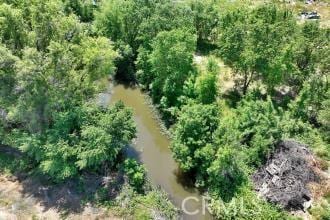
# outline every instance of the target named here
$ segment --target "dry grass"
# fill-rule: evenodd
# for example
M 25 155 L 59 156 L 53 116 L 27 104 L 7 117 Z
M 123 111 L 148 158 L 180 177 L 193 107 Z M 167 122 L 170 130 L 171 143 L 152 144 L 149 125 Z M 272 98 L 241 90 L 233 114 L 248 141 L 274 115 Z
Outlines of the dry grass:
M 221 2 L 220 1 L 219 7 L 231 8 L 246 7 L 255 7 L 261 5 L 265 3 L 276 2 L 285 6 L 292 9 L 299 20 L 300 21 L 304 22 L 307 20 L 300 20 L 299 15 L 300 12 L 305 11 L 311 12 L 312 11 L 316 11 L 321 17 L 320 21 L 320 25 L 325 28 L 330 28 L 330 0 L 314 0 L 314 4 L 305 4 L 305 0 L 237 0 L 235 1 L 224 1 L 227 3 Z
M 92 220 L 101 219 L 117 219 L 106 210 L 101 208 L 97 208 L 87 204 L 78 212 L 70 212 L 66 213 L 62 210 L 58 209 L 57 207 L 64 199 L 70 195 L 75 196 L 70 189 L 64 187 L 55 192 L 58 196 L 58 200 L 50 201 L 47 200 L 52 200 L 52 193 L 44 193 L 49 187 L 45 187 L 38 182 L 36 183 L 32 181 L 29 178 L 23 181 L 8 178 L 0 173 L 0 219 L 13 219 L 24 220 L 41 219 L 54 220 L 66 218 L 71 220 L 86 219 Z M 79 205 L 81 198 L 73 199 L 74 203 L 69 205 L 75 206 Z M 48 201 L 55 204 L 51 206 L 47 205 Z M 27 186 L 34 189 L 32 190 L 26 190 Z
M 309 12 L 316 11 L 321 16 L 320 23 L 321 27 L 328 28 L 330 28 L 330 1 L 328 0 L 324 1 L 316 1 L 312 4 L 305 4 L 304 2 L 296 1 L 294 3 L 288 4 L 286 5 L 294 11 L 297 16 L 298 16 L 300 12 L 306 11 Z M 303 22 L 307 21 L 309 20 L 303 20 Z
M 231 89 L 235 86 L 235 85 L 234 81 L 235 77 L 231 68 L 224 64 L 224 63 L 221 59 L 221 58 L 211 55 L 207 55 L 207 56 L 196 54 L 194 57 L 194 61 L 196 65 L 198 70 L 202 73 L 206 71 L 206 67 L 208 62 L 208 60 L 211 56 L 216 61 L 219 67 L 218 79 L 218 83 L 219 92 L 222 94 Z

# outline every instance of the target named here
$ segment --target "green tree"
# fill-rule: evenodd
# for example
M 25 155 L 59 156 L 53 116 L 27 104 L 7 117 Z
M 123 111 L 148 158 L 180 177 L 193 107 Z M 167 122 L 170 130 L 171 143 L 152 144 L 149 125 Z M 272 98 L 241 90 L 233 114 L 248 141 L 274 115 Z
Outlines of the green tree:
M 66 13 L 74 13 L 79 17 L 82 22 L 89 22 L 93 21 L 94 17 L 94 10 L 97 8 L 98 0 L 64 0 L 64 9 Z
M 207 105 L 190 103 L 182 108 L 177 121 L 172 131 L 173 135 L 173 141 L 171 147 L 175 159 L 179 164 L 182 170 L 195 172 L 200 180 L 199 184 L 203 184 L 203 178 L 205 178 L 207 168 L 209 167 L 214 158 L 216 151 L 212 144 L 213 142 L 213 135 L 218 126 L 218 111 L 216 105 Z
M 193 13 L 194 21 L 195 28 L 197 33 L 197 41 L 198 45 L 200 45 L 204 43 L 215 43 L 216 39 L 217 39 L 218 31 L 217 29 L 219 24 L 220 18 L 219 13 L 217 9 L 217 5 L 215 0 L 207 0 L 203 1 L 193 0 L 189 0 L 188 3 L 190 6 Z
M 150 51 L 141 46 L 138 50 L 138 54 L 137 58 L 135 62 L 137 71 L 136 75 L 138 81 L 140 85 L 141 83 L 142 88 L 150 90 L 151 89 L 150 86 L 152 83 L 154 79 L 154 76 L 152 71 L 151 70 L 151 65 L 149 61 Z
M 299 30 L 299 35 L 293 43 L 293 55 L 295 67 L 295 71 L 290 74 L 290 78 L 288 80 L 289 85 L 294 86 L 298 92 L 303 86 L 305 81 L 309 79 L 312 75 L 317 75 L 321 78 L 326 75 L 329 70 L 329 54 L 327 42 L 329 41 L 329 29 L 322 29 L 318 22 L 306 22 Z
M 328 139 L 329 141 L 330 133 L 330 89 L 326 94 L 326 96 L 325 100 L 321 103 L 321 109 L 318 116 L 318 120 L 322 125 L 325 132 L 325 136 L 329 138 Z
M 195 29 L 194 25 L 193 14 L 190 8 L 186 7 L 186 3 L 183 1 L 176 1 L 174 2 L 170 0 L 156 0 L 154 5 L 150 4 L 151 11 L 147 14 L 151 16 L 146 19 L 145 18 L 139 27 L 139 34 L 137 38 L 146 49 L 150 49 L 153 40 L 160 32 L 165 31 L 169 31 L 177 29 L 183 29 L 192 33 L 195 33 Z
M 94 170 L 100 170 L 103 164 L 111 168 L 116 164 L 118 154 L 135 136 L 135 126 L 132 119 L 132 114 L 122 103 L 118 103 L 109 109 L 100 109 L 100 107 L 89 105 L 79 106 L 68 111 L 57 113 L 54 117 L 55 125 L 44 134 L 30 136 L 26 136 L 19 141 L 22 143 L 19 148 L 38 162 L 40 170 L 44 173 L 49 175 L 56 181 L 61 181 L 67 178 L 77 175 L 79 171 L 87 169 Z
M 197 78 L 196 82 L 196 86 L 197 100 L 202 103 L 205 104 L 209 104 L 213 103 L 216 99 L 217 93 L 217 78 L 216 74 L 212 73 L 203 73 Z
M 51 77 L 50 73 L 48 70 L 48 66 L 44 55 L 33 48 L 26 48 L 23 52 L 22 60 L 17 61 L 17 85 L 20 91 L 13 113 L 13 119 L 18 122 L 23 122 L 28 130 L 35 132 L 41 131 L 45 129 L 49 126 L 50 112 L 51 108 L 50 103 L 51 95 L 50 97 Z
M 47 0 L 45 1 L 41 0 L 37 0 L 29 7 L 30 13 L 30 17 L 31 27 L 33 31 L 30 34 L 30 38 L 35 39 L 34 45 L 38 50 L 45 51 L 49 44 L 51 40 L 53 40 L 55 35 L 57 31 L 56 27 L 57 19 L 63 17 L 63 13 L 60 7 L 59 1 L 55 1 Z
M 16 83 L 16 78 L 15 65 L 18 59 L 18 58 L 13 55 L 9 50 L 2 45 L 0 43 L 0 104 L 1 108 L 5 108 L 4 107 L 9 105 L 8 101 L 9 102 L 15 101 L 13 99 L 13 97 L 15 92 L 14 91 Z
M 272 150 L 276 142 L 282 138 L 285 134 L 284 130 L 281 126 L 282 116 L 281 110 L 276 109 L 269 97 L 266 101 L 255 98 L 250 94 L 244 99 L 238 103 L 238 107 L 231 114 L 227 114 L 221 118 L 221 122 L 215 133 L 215 143 L 221 148 L 229 147 L 243 153 L 245 163 L 251 166 L 257 167 L 262 164 L 267 156 Z
M 115 67 L 114 65 L 114 61 L 117 57 L 117 53 L 113 49 L 111 41 L 104 37 L 96 37 L 98 38 L 87 37 L 82 40 L 81 47 L 81 54 L 82 58 L 81 59 L 84 66 L 84 77 L 89 78 L 89 81 L 94 81 L 108 75 L 114 74 Z
M 277 85 L 282 83 L 285 78 L 285 74 L 294 68 L 292 50 L 290 43 L 296 31 L 296 22 L 291 12 L 276 5 L 263 5 L 253 9 L 231 11 L 223 16 L 221 26 L 222 30 L 219 39 L 219 50 L 220 54 L 226 63 L 230 65 L 234 70 L 234 72 L 240 76 L 243 94 L 246 94 L 247 90 L 252 82 L 257 79 L 261 78 L 267 86 L 270 91 Z
M 196 38 L 188 32 L 181 30 L 175 30 L 167 32 L 160 32 L 154 40 L 152 46 L 153 50 L 149 57 L 154 78 L 152 85 L 152 97 L 158 104 L 161 100 L 165 108 L 175 106 L 178 104 L 178 98 L 182 93 L 182 86 L 193 70 L 192 62 L 193 58 L 193 53 L 196 47 Z
M 50 42 L 48 49 L 49 53 L 38 52 L 36 49 L 30 48 L 24 50 L 22 59 L 16 63 L 17 71 L 17 85 L 20 91 L 15 109 L 14 114 L 18 121 L 22 121 L 26 123 L 30 130 L 39 131 L 49 127 L 51 119 L 51 112 L 55 110 L 60 111 L 71 106 L 79 105 L 87 99 L 92 98 L 99 89 L 95 86 L 95 82 L 103 78 L 109 74 L 113 74 L 115 69 L 114 65 L 114 61 L 118 54 L 113 49 L 111 43 L 108 39 L 100 37 L 96 38 L 86 37 L 81 41 L 81 45 L 74 45 L 69 43 L 65 43 Z
M 305 81 L 296 99 L 291 102 L 289 106 L 294 117 L 299 118 L 306 122 L 309 122 L 315 125 L 318 125 L 317 117 L 321 108 L 323 100 L 326 100 L 327 92 L 329 89 L 329 84 L 327 78 L 316 76 L 318 75 L 313 75 L 310 79 Z
M 238 157 L 239 153 L 229 148 L 219 148 L 217 154 L 216 159 L 214 159 L 207 171 L 209 175 L 209 186 L 210 193 L 215 197 L 220 197 L 223 201 L 227 202 L 231 200 L 235 194 L 239 192 L 240 188 L 246 184 L 248 180 L 246 173 L 244 170 L 244 165 Z
M 194 92 L 196 95 L 196 99 L 200 102 L 204 104 L 209 104 L 213 103 L 216 99 L 218 91 L 218 87 L 217 83 L 218 81 L 219 67 L 216 61 L 213 57 L 212 57 L 208 59 L 206 71 L 201 71 L 199 75 L 196 80 L 194 88 Z
M 239 132 L 239 136 L 238 140 L 240 141 L 241 145 L 245 147 L 247 158 L 248 163 L 258 166 L 264 162 L 264 160 L 267 156 L 272 150 L 276 141 L 280 140 L 282 134 L 279 125 L 281 118 L 281 113 L 274 106 L 272 102 L 268 96 L 267 101 L 261 101 L 257 100 L 255 101 L 247 99 L 241 102 L 236 112 L 238 121 L 236 125 Z
M 136 1 L 128 0 L 129 1 L 113 0 L 108 1 L 103 1 L 100 7 L 100 11 L 96 13 L 95 18 L 94 24 L 97 31 L 112 39 L 112 40 L 116 42 L 120 40 L 125 43 L 136 49 L 137 49 L 136 40 L 139 30 L 139 26 L 149 10 L 148 7 L 148 3 L 140 0 Z
M 137 77 L 134 76 L 135 70 L 134 61 L 138 55 L 145 57 L 146 53 L 150 54 L 152 42 L 159 32 L 164 31 L 168 31 L 179 28 L 184 28 L 188 30 L 193 30 L 193 22 L 190 9 L 184 6 L 185 4 L 168 0 L 156 0 L 152 1 L 138 0 L 129 0 L 127 1 L 116 0 L 104 1 L 100 8 L 100 11 L 96 13 L 94 28 L 100 33 L 110 38 L 116 43 L 116 47 L 121 51 L 122 58 L 118 63 L 118 77 L 130 80 L 137 78 L 140 80 L 147 78 L 142 74 L 149 75 L 149 69 L 140 69 L 147 66 L 143 64 L 137 64 L 139 73 Z M 138 63 L 147 62 L 141 58 L 137 58 L 140 62 Z M 143 85 L 148 88 L 148 83 Z M 143 51 L 141 55 L 138 52 Z
M 12 6 L 5 4 L 0 4 L 0 41 L 4 44 L 16 54 L 18 54 L 21 49 L 23 49 L 27 42 L 27 27 L 24 21 L 23 14 L 22 16 L 22 11 L 19 9 L 13 8 Z
M 0 49 L 0 95 L 1 115 L 4 109 L 7 114 L 6 118 L 13 126 L 7 126 L 5 132 L 10 133 L 12 127 L 17 128 L 12 131 L 15 136 L 12 145 L 19 146 L 21 150 L 31 157 L 41 171 L 58 181 L 74 176 L 84 169 L 99 170 L 103 166 L 114 166 L 117 162 L 117 156 L 123 147 L 128 144 L 135 135 L 135 127 L 132 120 L 132 114 L 122 104 L 118 104 L 108 110 L 85 103 L 90 103 L 101 88 L 99 81 L 115 72 L 115 61 L 118 56 L 111 41 L 105 37 L 91 36 L 88 27 L 80 22 L 76 15 L 71 14 L 66 17 L 62 1 L 45 1 L 35 0 L 28 6 L 22 2 L 16 2 L 11 6 L 1 5 L 1 25 L 6 29 L 11 22 L 15 28 L 16 23 L 23 22 L 22 27 L 12 30 L 16 32 L 1 33 L 0 39 L 20 57 L 13 56 L 11 51 L 1 44 Z M 17 44 L 22 29 L 27 35 L 27 41 L 23 44 Z M 1 117 L 1 136 L 3 131 L 3 121 Z

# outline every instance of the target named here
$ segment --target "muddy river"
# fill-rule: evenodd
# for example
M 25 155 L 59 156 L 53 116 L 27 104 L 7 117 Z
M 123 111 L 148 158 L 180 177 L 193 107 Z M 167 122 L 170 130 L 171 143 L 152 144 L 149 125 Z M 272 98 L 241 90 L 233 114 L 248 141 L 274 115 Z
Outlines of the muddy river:
M 180 174 L 178 170 L 178 166 L 172 157 L 169 147 L 170 143 L 169 139 L 161 132 L 159 123 L 157 121 L 154 117 L 152 110 L 146 102 L 145 97 L 139 88 L 128 87 L 121 84 L 111 86 L 110 91 L 111 95 L 102 97 L 108 102 L 111 103 L 121 100 L 127 106 L 133 109 L 134 119 L 137 126 L 137 137 L 128 153 L 134 156 L 145 165 L 148 173 L 148 177 L 154 185 L 159 186 L 168 193 L 171 200 L 179 209 L 182 209 L 182 204 L 189 213 L 182 212 L 182 218 L 191 220 L 195 219 L 198 220 L 211 219 L 211 218 L 208 212 L 203 213 L 203 201 L 202 197 L 196 189 L 188 186 L 187 181 Z

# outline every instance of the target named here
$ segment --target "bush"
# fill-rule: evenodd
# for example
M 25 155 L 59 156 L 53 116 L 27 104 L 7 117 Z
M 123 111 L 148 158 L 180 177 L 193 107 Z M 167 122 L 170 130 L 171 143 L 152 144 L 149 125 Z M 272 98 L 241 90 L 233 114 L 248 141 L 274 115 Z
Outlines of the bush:
M 129 183 L 137 192 L 142 192 L 145 181 L 146 170 L 145 170 L 144 166 L 139 164 L 136 160 L 132 159 L 126 159 L 124 162 L 123 167 L 124 171 L 128 177 Z
M 219 113 L 216 105 L 207 105 L 191 103 L 183 107 L 179 115 L 178 121 L 172 130 L 173 136 L 173 141 L 171 147 L 174 158 L 178 161 L 180 166 L 183 171 L 193 171 L 203 179 L 206 174 L 206 170 L 214 158 L 216 152 L 212 144 L 213 142 L 213 134 L 218 125 L 218 115 Z
M 212 73 L 203 73 L 197 78 L 195 88 L 196 86 L 197 100 L 200 102 L 204 104 L 209 104 L 213 103 L 216 99 L 217 95 L 217 78 L 216 74 Z
M 286 220 L 295 219 L 287 214 L 270 204 L 257 197 L 257 196 L 249 187 L 245 187 L 241 192 L 233 197 L 230 201 L 226 202 L 220 199 L 211 199 L 210 208 L 212 212 L 216 219 L 227 220 L 237 219 L 240 220 L 255 220 L 255 219 L 259 220 L 263 219 L 272 220 Z
M 209 177 L 208 179 L 209 183 L 209 193 L 215 198 L 220 198 L 226 202 L 230 201 L 237 193 L 239 193 L 241 187 L 246 185 L 248 180 L 248 176 L 244 169 L 244 165 L 241 160 L 239 160 L 237 156 L 239 153 L 234 151 L 229 148 L 223 148 L 225 149 L 220 148 L 217 155 L 216 159 L 212 162 L 211 166 L 207 170 Z
M 224 116 L 220 121 L 220 125 L 217 131 L 217 142 L 221 147 L 229 146 L 240 151 L 244 151 L 245 162 L 252 166 L 256 166 L 260 165 L 271 151 L 275 142 L 281 138 L 281 131 L 279 128 L 279 123 L 281 119 L 281 112 L 276 109 L 270 99 L 264 100 L 255 100 L 248 97 L 239 103 L 237 109 L 233 111 L 233 115 Z
M 146 195 L 139 194 L 133 189 L 129 185 L 125 185 L 122 190 L 116 201 L 117 207 L 115 207 L 118 213 L 126 219 L 152 219 L 156 218 L 173 220 L 178 219 L 178 210 L 174 206 L 168 199 L 166 193 L 160 189 L 156 189 L 154 188 L 144 194 Z
M 86 105 L 81 107 L 77 107 L 67 112 L 62 112 L 55 115 L 55 123 L 52 128 L 44 135 L 22 135 L 17 144 L 22 143 L 20 148 L 36 161 L 39 163 L 39 167 L 42 172 L 49 175 L 57 182 L 76 175 L 80 171 L 86 169 L 100 171 L 100 167 L 105 163 L 110 167 L 116 164 L 117 157 L 122 148 L 128 144 L 135 135 L 136 129 L 132 119 L 132 114 L 122 103 L 118 103 L 111 108 L 104 109 L 91 105 Z

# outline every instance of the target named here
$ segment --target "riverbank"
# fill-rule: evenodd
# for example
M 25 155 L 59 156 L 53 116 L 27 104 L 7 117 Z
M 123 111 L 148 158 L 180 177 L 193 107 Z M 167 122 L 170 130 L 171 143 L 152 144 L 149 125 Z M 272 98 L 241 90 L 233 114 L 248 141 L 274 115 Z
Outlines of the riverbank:
M 132 109 L 133 113 L 133 117 L 137 127 L 137 137 L 129 150 L 129 154 L 139 160 L 146 168 L 148 177 L 154 186 L 159 186 L 168 194 L 170 199 L 175 205 L 179 209 L 181 209 L 183 204 L 189 211 L 193 212 L 199 209 L 199 212 L 194 215 L 188 215 L 187 213 L 183 213 L 183 219 L 194 219 L 198 220 L 207 219 L 211 219 L 210 213 L 203 214 L 202 210 L 203 202 L 202 196 L 197 189 L 192 186 L 190 178 L 183 176 L 178 167 L 178 165 L 173 159 L 171 150 L 169 148 L 170 144 L 170 140 L 160 125 L 160 117 L 155 114 L 156 108 L 155 106 L 149 107 L 152 105 L 144 93 L 136 86 L 129 86 L 121 84 L 115 84 L 111 94 L 110 103 L 114 103 L 121 100 L 126 106 Z M 188 201 L 184 202 L 188 197 Z
M 46 176 L 38 175 L 33 169 L 29 168 L 26 158 L 21 152 L 9 147 L 0 147 L 0 219 L 51 219 L 68 219 L 72 220 L 85 219 L 111 219 L 115 220 L 120 219 L 134 219 L 138 218 L 147 219 L 153 219 L 156 215 L 160 218 L 173 219 L 177 219 L 177 211 L 166 197 L 165 193 L 159 189 L 150 187 L 147 181 L 145 193 L 141 194 L 137 194 L 127 183 L 126 179 L 121 172 L 114 172 L 103 175 L 92 173 L 82 173 L 80 177 L 56 184 L 50 182 Z
M 140 90 L 142 95 L 144 99 L 144 104 L 145 104 L 150 108 L 152 113 L 151 116 L 153 119 L 157 121 L 159 128 L 160 126 L 160 131 L 166 138 L 171 139 L 171 135 L 170 130 L 166 127 L 165 123 L 157 106 L 155 106 L 150 95 L 148 91 L 142 89 L 140 85 L 138 84 L 127 84 L 115 81 L 116 80 L 110 79 L 109 78 L 110 84 L 107 89 L 107 93 L 103 93 L 105 94 L 109 94 L 105 96 L 110 100 L 111 100 L 111 94 L 114 87 L 114 86 L 123 85 L 128 88 L 131 88 Z

